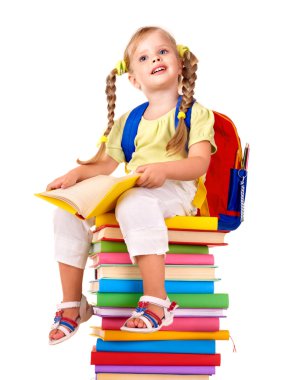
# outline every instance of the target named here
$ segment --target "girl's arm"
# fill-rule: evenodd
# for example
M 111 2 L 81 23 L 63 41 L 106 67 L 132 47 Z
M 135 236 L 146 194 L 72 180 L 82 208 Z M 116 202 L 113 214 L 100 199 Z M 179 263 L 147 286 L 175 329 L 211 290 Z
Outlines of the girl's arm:
M 117 167 L 119 163 L 105 153 L 103 157 L 96 163 L 92 164 L 81 165 L 73 169 L 64 175 L 56 179 L 49 184 L 46 189 L 46 191 L 59 188 L 66 188 L 71 186 L 78 182 L 82 181 L 89 178 L 99 175 L 108 175 L 112 173 Z
M 171 162 L 167 162 L 165 166 L 165 173 L 167 179 L 188 181 L 189 180 L 194 180 L 198 178 L 206 173 L 210 163 L 211 155 L 211 145 L 209 141 L 201 141 L 201 142 L 191 145 L 190 150 L 189 148 L 188 158 L 176 161 Z
M 186 181 L 195 180 L 206 173 L 210 163 L 211 151 L 211 146 L 210 142 L 205 140 L 192 145 L 189 150 L 189 153 L 187 158 L 175 161 L 164 162 L 144 165 L 137 168 L 136 172 L 143 173 L 137 181 L 137 185 L 150 188 L 158 187 L 162 186 L 166 179 Z

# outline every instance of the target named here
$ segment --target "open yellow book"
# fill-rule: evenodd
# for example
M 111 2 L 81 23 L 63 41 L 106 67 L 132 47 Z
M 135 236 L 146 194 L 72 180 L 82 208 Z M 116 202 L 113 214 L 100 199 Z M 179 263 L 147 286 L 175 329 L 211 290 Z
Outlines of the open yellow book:
M 69 188 L 63 189 L 57 189 L 35 194 L 36 196 L 53 204 L 83 219 L 86 219 L 114 210 L 119 196 L 127 190 L 135 186 L 136 182 L 140 175 L 141 174 L 133 174 L 121 177 L 117 177 L 106 175 L 99 175 L 77 183 Z

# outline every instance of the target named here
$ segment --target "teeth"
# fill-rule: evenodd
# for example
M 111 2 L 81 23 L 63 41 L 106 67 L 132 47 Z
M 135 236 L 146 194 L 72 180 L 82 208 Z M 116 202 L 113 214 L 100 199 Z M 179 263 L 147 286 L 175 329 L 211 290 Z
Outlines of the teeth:
M 164 68 L 160 67 L 156 69 L 151 73 L 153 74 L 157 72 L 165 70 Z

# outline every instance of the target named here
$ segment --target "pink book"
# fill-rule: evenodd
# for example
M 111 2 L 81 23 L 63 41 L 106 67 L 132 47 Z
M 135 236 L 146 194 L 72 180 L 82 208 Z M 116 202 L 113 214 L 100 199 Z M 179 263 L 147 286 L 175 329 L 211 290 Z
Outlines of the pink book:
M 172 254 L 168 253 L 170 254 L 166 254 L 166 259 L 165 263 L 170 265 L 214 265 L 214 255 L 210 254 Z M 95 255 L 90 257 L 91 261 L 91 267 L 95 267 L 99 264 L 132 264 L 128 253 L 114 252 L 100 252 Z
M 185 317 L 183 318 L 174 318 L 174 322 L 169 326 L 165 326 L 161 328 L 161 331 L 196 331 L 207 332 L 218 331 L 220 326 L 219 318 L 213 317 Z M 102 317 L 102 330 L 119 330 L 121 326 L 126 322 L 126 318 L 116 318 Z

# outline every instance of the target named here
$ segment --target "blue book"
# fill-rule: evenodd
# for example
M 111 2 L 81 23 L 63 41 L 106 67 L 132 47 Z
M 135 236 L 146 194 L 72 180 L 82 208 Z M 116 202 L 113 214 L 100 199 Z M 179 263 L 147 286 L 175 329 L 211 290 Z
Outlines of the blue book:
M 142 280 L 108 279 L 103 279 L 90 282 L 90 290 L 94 292 L 120 293 L 143 293 L 143 285 Z M 214 281 L 185 281 L 165 280 L 166 293 L 195 294 L 210 294 L 214 293 Z
M 96 351 L 119 352 L 139 352 L 162 353 L 177 353 L 200 354 L 215 354 L 215 340 L 187 340 L 155 341 L 104 341 L 98 337 L 96 345 Z

